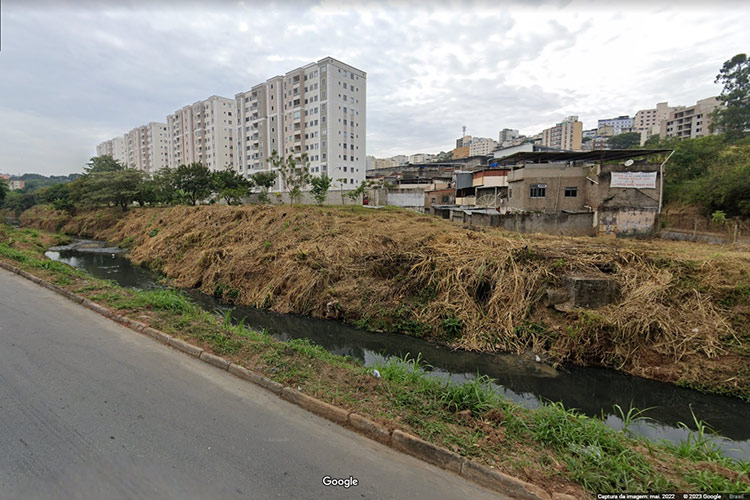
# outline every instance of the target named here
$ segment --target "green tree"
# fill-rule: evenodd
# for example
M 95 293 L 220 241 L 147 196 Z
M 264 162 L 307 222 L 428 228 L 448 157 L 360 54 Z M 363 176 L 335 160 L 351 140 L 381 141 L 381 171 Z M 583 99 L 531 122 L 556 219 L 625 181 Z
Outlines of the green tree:
M 276 179 L 276 173 L 268 171 L 270 172 L 258 172 L 252 175 L 251 178 L 255 186 L 259 188 L 258 198 L 261 203 L 270 203 L 270 198 L 268 194 L 269 189 L 273 187 Z
M 17 218 L 24 211 L 38 204 L 39 200 L 37 193 L 23 193 L 19 191 L 9 191 L 6 196 L 3 203 L 3 207 L 12 210 Z
M 743 137 L 750 132 L 750 62 L 745 53 L 740 53 L 724 63 L 717 76 L 714 83 L 723 83 L 723 89 L 718 98 L 725 106 L 714 111 L 713 116 L 712 128 L 719 127 L 723 130 L 730 141 Z
M 176 169 L 168 167 L 165 167 L 154 173 L 152 179 L 153 183 L 156 187 L 156 190 L 154 203 L 167 204 L 173 204 L 179 202 L 177 194 L 177 188 L 175 184 L 176 180 Z
M 239 204 L 241 198 L 247 195 L 249 190 L 252 186 L 252 181 L 246 178 L 233 169 L 226 169 L 224 170 L 216 171 L 212 173 L 213 190 L 217 193 L 219 197 L 224 199 L 228 205 Z
M 630 149 L 634 147 L 638 147 L 640 143 L 640 133 L 636 132 L 625 132 L 627 133 L 622 133 L 609 138 L 607 142 L 611 149 Z
M 359 198 L 366 192 L 367 187 L 367 183 L 364 181 L 362 181 L 357 188 L 347 193 L 346 196 L 354 202 L 358 202 Z
M 325 202 L 328 190 L 330 189 L 332 183 L 332 179 L 325 174 L 320 175 L 322 176 L 313 176 L 310 181 L 311 185 L 312 185 L 311 192 L 317 204 L 321 205 Z
M 741 143 L 733 145 L 720 152 L 704 174 L 687 181 L 683 188 L 685 201 L 702 205 L 707 213 L 723 212 L 731 216 L 737 216 L 750 217 L 750 140 L 746 140 Z
M 0 205 L 3 205 L 2 204 L 10 190 L 9 189 L 8 181 L 4 178 L 0 178 Z
M 104 205 L 113 204 L 120 207 L 125 212 L 129 205 L 137 200 L 143 179 L 143 173 L 137 169 L 125 168 L 120 170 L 111 171 L 101 170 L 92 171 L 84 176 L 83 191 L 83 202 L 94 205 Z
M 284 187 L 287 191 L 291 205 L 301 199 L 302 189 L 309 181 L 309 166 L 307 154 L 303 154 L 296 158 L 292 155 L 284 157 L 280 155 L 274 150 L 268 161 L 279 171 Z
M 174 186 L 179 193 L 192 205 L 196 205 L 198 201 L 206 199 L 212 192 L 212 177 L 211 172 L 207 167 L 200 163 L 192 163 L 189 165 L 181 165 L 176 168 L 174 175 Z
M 56 210 L 64 210 L 71 214 L 75 213 L 75 205 L 73 201 L 71 190 L 71 183 L 58 183 L 39 190 L 39 198 L 44 202 L 52 204 Z
M 126 167 L 109 155 L 104 155 L 91 158 L 86 167 L 84 167 L 85 174 L 90 174 L 102 172 L 112 172 L 124 170 Z

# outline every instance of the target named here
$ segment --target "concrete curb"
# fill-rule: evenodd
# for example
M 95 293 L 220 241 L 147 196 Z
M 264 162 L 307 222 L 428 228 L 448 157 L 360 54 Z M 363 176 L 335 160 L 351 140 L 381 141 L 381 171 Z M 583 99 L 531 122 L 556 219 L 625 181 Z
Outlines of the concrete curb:
M 392 448 L 459 475 L 465 479 L 492 490 L 519 500 L 548 500 L 573 498 L 560 493 L 549 494 L 541 488 L 462 457 L 454 452 L 397 429 L 391 432 L 388 428 L 361 415 L 329 404 L 290 387 L 286 387 L 268 378 L 186 342 L 134 320 L 114 313 L 105 307 L 45 281 L 1 260 L 0 267 L 12 272 L 53 291 L 139 333 L 146 335 L 163 344 L 170 346 L 202 361 L 262 387 L 308 411 L 337 424 L 351 428 L 368 437 Z
M 419 458 L 439 467 L 461 475 L 464 459 L 459 455 L 453 452 L 423 440 L 416 436 L 398 430 L 394 430 L 391 437 L 393 448 Z

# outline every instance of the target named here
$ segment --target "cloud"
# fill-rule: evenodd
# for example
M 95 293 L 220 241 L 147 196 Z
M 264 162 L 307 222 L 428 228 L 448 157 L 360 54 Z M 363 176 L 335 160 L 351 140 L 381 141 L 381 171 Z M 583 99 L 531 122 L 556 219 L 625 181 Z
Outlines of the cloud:
M 571 114 L 578 114 L 588 129 L 600 118 L 632 113 L 666 100 L 673 104 L 687 104 L 721 91 L 712 81 L 723 61 L 746 49 L 745 19 L 750 13 L 748 5 L 736 3 L 720 8 L 692 4 L 687 8 L 644 2 L 610 6 L 573 2 L 536 2 L 532 4 L 433 2 L 429 3 L 322 1 L 273 4 L 254 1 L 204 4 L 166 1 L 99 2 L 94 0 L 64 4 L 40 1 L 3 3 L 3 45 L 0 60 L 0 119 L 5 134 L 0 154 L 0 170 L 32 170 L 65 173 L 86 163 L 97 143 L 151 121 L 162 121 L 178 108 L 215 94 L 231 97 L 271 77 L 329 55 L 367 71 L 367 151 L 378 156 L 451 149 L 465 124 L 470 135 L 494 137 L 505 126 L 533 134 Z

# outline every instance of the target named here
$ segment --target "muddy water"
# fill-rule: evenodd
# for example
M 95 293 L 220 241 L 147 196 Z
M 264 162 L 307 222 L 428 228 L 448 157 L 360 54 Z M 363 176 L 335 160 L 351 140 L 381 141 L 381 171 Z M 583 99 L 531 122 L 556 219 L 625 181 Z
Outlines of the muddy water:
M 625 375 L 607 369 L 568 367 L 563 370 L 557 370 L 526 357 L 453 351 L 404 335 L 370 333 L 336 321 L 319 320 L 295 315 L 286 315 L 240 306 L 230 307 L 220 304 L 216 299 L 189 289 L 187 294 L 206 309 L 224 314 L 229 309 L 233 318 L 255 329 L 264 329 L 280 340 L 307 338 L 331 352 L 352 357 L 368 365 L 392 356 L 419 355 L 430 366 L 432 375 L 458 382 L 469 380 L 479 374 L 494 378 L 496 390 L 508 398 L 528 407 L 537 407 L 540 400 L 561 401 L 567 408 L 576 408 L 591 416 L 603 416 L 608 425 L 617 429 L 622 428 L 622 420 L 612 411 L 615 403 L 624 408 L 653 408 L 646 413 L 653 421 L 633 424 L 631 429 L 654 440 L 663 439 L 676 443 L 687 437 L 687 431 L 679 426 L 679 422 L 692 422 L 690 407 L 697 417 L 709 423 L 723 438 L 717 440 L 730 456 L 750 460 L 750 405 L 734 398 L 709 395 L 663 383 Z M 86 270 L 96 277 L 113 280 L 123 286 L 145 289 L 158 287 L 152 274 L 144 269 L 133 265 L 115 248 L 104 248 L 101 243 L 83 240 L 67 246 L 50 249 L 48 257 Z

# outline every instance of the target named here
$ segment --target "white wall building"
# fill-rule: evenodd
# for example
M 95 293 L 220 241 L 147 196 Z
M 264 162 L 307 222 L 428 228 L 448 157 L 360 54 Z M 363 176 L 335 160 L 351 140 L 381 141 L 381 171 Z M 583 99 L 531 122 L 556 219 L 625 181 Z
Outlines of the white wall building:
M 166 129 L 168 141 L 168 163 L 170 167 L 199 162 L 208 167 L 211 171 L 236 168 L 234 132 L 235 128 L 235 100 L 214 95 L 205 100 L 186 106 L 167 117 Z
M 149 124 L 137 127 L 133 129 L 124 135 L 125 157 L 124 163 L 131 168 L 135 168 L 150 174 L 154 173 L 168 165 L 168 151 L 167 126 L 165 123 L 151 122 Z
M 491 154 L 497 147 L 497 141 L 487 138 L 474 137 L 469 145 L 469 156 L 485 156 Z
M 100 143 L 96 148 L 96 152 L 97 156 L 102 156 L 107 155 L 112 157 L 116 160 L 124 165 L 127 165 L 127 153 L 125 145 L 125 136 L 120 136 Z
M 366 73 L 330 57 L 293 70 L 282 76 L 276 76 L 235 96 L 237 161 L 237 170 L 247 176 L 273 168 L 267 160 L 275 150 L 282 156 L 307 154 L 312 176 L 326 174 L 333 179 L 333 189 L 351 189 L 365 180 L 366 166 Z M 280 177 L 275 188 L 283 189 Z

